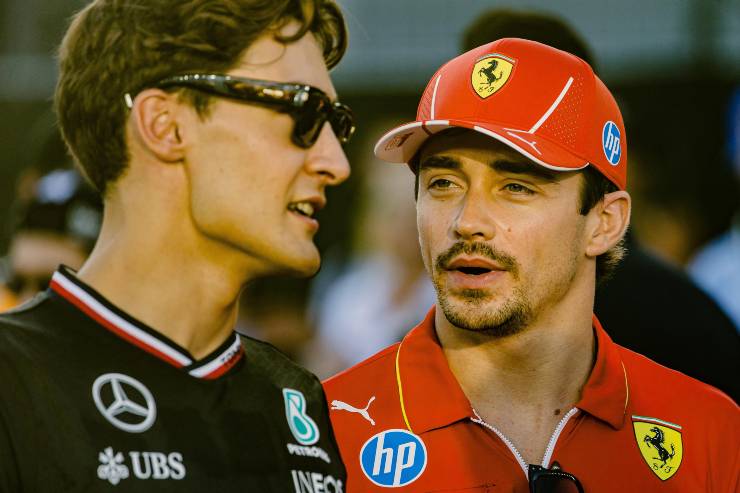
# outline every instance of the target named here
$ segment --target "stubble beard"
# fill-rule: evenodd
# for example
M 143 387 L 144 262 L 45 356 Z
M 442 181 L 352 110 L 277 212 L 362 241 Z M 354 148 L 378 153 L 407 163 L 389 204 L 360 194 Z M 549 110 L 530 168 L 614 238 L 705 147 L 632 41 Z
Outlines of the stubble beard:
M 532 319 L 532 310 L 531 305 L 525 294 L 517 288 L 511 297 L 503 302 L 500 306 L 488 308 L 486 306 L 493 298 L 492 294 L 484 290 L 464 290 L 458 293 L 450 293 L 435 279 L 435 286 L 440 307 L 449 322 L 460 329 L 499 338 L 510 336 L 522 332 Z
M 442 273 L 447 262 L 459 253 L 476 254 L 482 255 L 496 261 L 507 268 L 507 274 L 517 279 L 519 275 L 519 266 L 512 256 L 496 250 L 486 244 L 472 244 L 458 243 L 437 258 L 433 280 L 439 304 L 445 316 L 450 323 L 460 329 L 499 338 L 510 336 L 523 331 L 533 318 L 532 304 L 521 286 L 516 286 L 510 297 L 496 307 L 486 307 L 494 299 L 496 295 L 485 289 L 465 289 L 453 293 L 448 290 L 442 279 Z

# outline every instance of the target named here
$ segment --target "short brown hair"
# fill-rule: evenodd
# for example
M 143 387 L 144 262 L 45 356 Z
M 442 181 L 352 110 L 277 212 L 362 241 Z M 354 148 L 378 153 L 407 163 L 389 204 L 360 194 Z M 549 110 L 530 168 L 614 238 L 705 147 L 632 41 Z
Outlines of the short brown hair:
M 59 55 L 60 74 L 55 93 L 55 106 L 64 138 L 75 159 L 94 186 L 102 193 L 122 175 L 129 161 L 125 135 L 126 108 L 123 101 L 124 93 L 133 94 L 167 76 L 190 71 L 223 72 L 233 67 L 247 48 L 264 33 L 273 32 L 277 40 L 286 43 L 294 42 L 310 31 L 315 35 L 329 69 L 337 64 L 347 48 L 347 32 L 340 8 L 331 0 L 95 0 L 75 16 L 60 46 Z M 209 97 L 184 90 L 182 95 L 203 115 L 207 108 Z M 278 31 L 291 20 L 299 21 L 300 29 L 290 37 L 281 36 Z

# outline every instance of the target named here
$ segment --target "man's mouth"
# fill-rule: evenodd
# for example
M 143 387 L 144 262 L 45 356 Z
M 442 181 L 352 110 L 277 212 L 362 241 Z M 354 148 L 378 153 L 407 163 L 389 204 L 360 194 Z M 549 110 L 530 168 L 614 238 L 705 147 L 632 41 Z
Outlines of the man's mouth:
M 517 263 L 513 257 L 484 243 L 465 244 L 460 242 L 455 244 L 436 259 L 435 266 L 437 271 L 444 276 L 444 283 L 451 292 L 482 291 L 491 292 L 491 290 L 500 288 L 507 279 L 512 280 L 517 280 Z
M 465 274 L 472 275 L 480 275 L 488 273 L 492 271 L 492 269 L 488 269 L 479 267 L 458 267 L 460 268 L 454 269 Z
M 463 255 L 455 258 L 444 266 L 445 271 L 448 273 L 447 286 L 454 290 L 488 290 L 506 273 L 506 269 L 501 265 L 494 261 L 484 257 L 472 257 Z
M 305 201 L 299 202 L 293 202 L 288 205 L 288 209 L 301 215 L 312 219 L 316 211 L 316 207 L 311 202 Z
M 323 208 L 326 203 L 326 199 L 321 194 L 317 194 L 306 197 L 301 200 L 297 200 L 289 203 L 287 207 L 288 211 L 296 215 L 296 216 L 313 234 L 319 229 L 319 222 L 314 216 Z
M 481 257 L 471 257 L 461 256 L 463 257 L 458 257 L 449 262 L 445 268 L 450 271 L 457 271 L 467 275 L 480 276 L 495 271 L 501 271 L 505 270 L 504 268 L 493 261 L 489 259 Z

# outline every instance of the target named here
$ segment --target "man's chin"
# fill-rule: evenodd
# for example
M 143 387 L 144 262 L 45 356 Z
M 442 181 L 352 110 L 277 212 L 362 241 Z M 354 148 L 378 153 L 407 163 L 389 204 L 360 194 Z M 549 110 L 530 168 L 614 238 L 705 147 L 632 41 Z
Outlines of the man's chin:
M 272 253 L 272 258 L 267 257 L 269 268 L 265 271 L 259 277 L 283 276 L 303 278 L 315 275 L 319 270 L 321 263 L 321 259 L 318 250 L 313 243 L 300 250 L 288 251 L 280 251 L 276 248 Z
M 309 265 L 304 267 L 302 271 L 298 275 L 301 277 L 311 277 L 315 275 L 319 272 L 321 265 L 320 257 L 317 260 Z
M 479 290 L 473 293 L 460 293 L 455 295 L 439 297 L 440 306 L 447 320 L 454 326 L 460 329 L 496 337 L 505 337 L 519 332 L 525 328 L 530 318 L 530 311 L 527 304 L 520 300 L 494 300 L 486 293 Z
M 318 273 L 321 265 L 321 258 L 317 248 L 311 243 L 311 252 L 306 252 L 301 256 L 296 258 L 293 264 L 290 274 L 299 277 L 310 277 Z
M 462 289 L 460 290 L 446 290 L 443 292 L 438 292 L 438 296 L 440 300 L 451 308 L 464 313 L 469 311 L 473 312 L 482 313 L 488 312 L 489 313 L 497 311 L 503 303 L 501 297 L 496 296 L 488 290 L 482 289 Z

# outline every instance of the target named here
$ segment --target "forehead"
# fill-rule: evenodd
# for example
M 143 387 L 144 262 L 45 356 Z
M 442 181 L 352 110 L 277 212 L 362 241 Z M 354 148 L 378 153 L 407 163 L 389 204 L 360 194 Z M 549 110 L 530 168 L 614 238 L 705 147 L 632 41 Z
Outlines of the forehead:
M 329 95 L 331 99 L 336 99 L 336 92 L 333 86 L 319 45 L 314 36 L 309 32 L 297 41 L 286 43 L 282 43 L 276 40 L 273 32 L 268 32 L 260 37 L 244 52 L 236 66 L 230 73 L 244 77 L 282 82 L 294 82 L 311 85 L 320 89 Z M 289 24 L 285 29 L 290 29 L 293 24 Z

